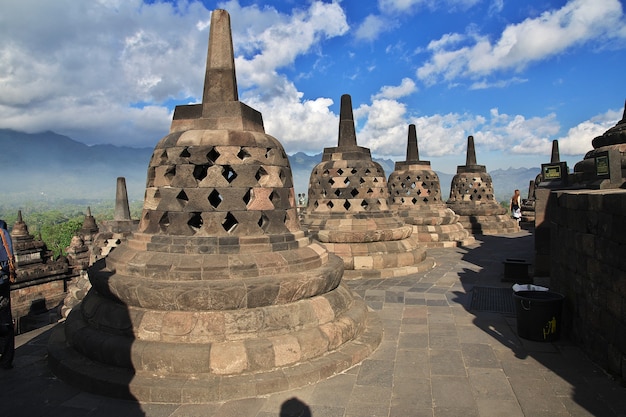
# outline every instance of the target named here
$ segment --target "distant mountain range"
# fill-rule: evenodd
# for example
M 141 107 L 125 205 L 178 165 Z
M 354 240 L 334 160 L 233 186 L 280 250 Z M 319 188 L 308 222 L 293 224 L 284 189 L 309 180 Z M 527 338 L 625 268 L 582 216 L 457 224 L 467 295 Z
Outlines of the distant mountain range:
M 0 204 L 13 206 L 35 201 L 57 202 L 110 200 L 115 198 L 116 177 L 125 177 L 130 201 L 143 200 L 146 181 L 147 168 L 154 148 L 138 148 L 101 145 L 88 146 L 70 138 L 50 131 L 34 134 L 29 134 L 0 128 L 0 148 L 2 157 L 0 165 L 0 178 L 4 184 Z M 505 170 L 490 171 L 498 200 L 506 200 L 515 188 L 520 189 L 523 197 L 527 195 L 529 182 L 540 172 L 539 168 L 512 168 Z M 294 180 L 295 193 L 306 193 L 310 174 L 314 166 L 321 161 L 321 153 L 313 156 L 298 152 L 289 156 Z M 442 196 L 448 197 L 453 174 L 437 172 L 441 182 Z M 374 158 L 384 169 L 387 176 L 394 170 L 394 160 Z

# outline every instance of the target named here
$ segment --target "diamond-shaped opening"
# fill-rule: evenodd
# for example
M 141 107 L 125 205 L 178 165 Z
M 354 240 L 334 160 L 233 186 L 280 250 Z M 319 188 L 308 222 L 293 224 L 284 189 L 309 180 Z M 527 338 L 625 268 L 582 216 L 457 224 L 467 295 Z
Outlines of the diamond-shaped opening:
M 179 156 L 182 158 L 189 158 L 191 156 L 190 152 L 189 152 L 187 147 L 185 147 L 181 152 Z
M 164 174 L 165 177 L 170 183 L 176 174 L 176 166 L 171 166 L 167 168 Z
M 319 205 L 318 201 L 315 201 L 313 205 L 316 210 L 319 206 Z
M 271 157 L 272 151 L 274 149 L 270 148 L 266 148 L 265 158 L 268 159 Z
M 269 199 L 273 204 L 276 207 L 280 206 L 281 199 L 280 194 L 274 191 L 273 190 L 270 194 Z
M 353 167 L 351 171 L 350 171 L 352 175 L 355 175 L 358 171 L 354 168 Z
M 365 170 L 365 175 L 368 175 L 372 172 L 368 169 Z
M 329 170 L 327 169 L 326 168 L 323 172 L 323 176 L 328 176 L 329 174 Z
M 209 194 L 208 199 L 209 202 L 213 208 L 218 208 L 218 207 L 221 203 L 223 200 L 223 198 L 217 190 L 214 190 Z
M 344 171 L 340 168 L 337 170 L 338 175 L 342 176 L 340 175 L 342 175 Z
M 159 221 L 159 226 L 161 230 L 162 231 L 166 231 L 170 223 L 168 213 L 164 213 L 161 217 Z
M 335 183 L 335 182 L 333 178 L 330 178 L 328 182 L 329 182 L 330 185 L 334 185 Z
M 334 193 L 337 197 L 339 197 L 341 193 L 341 190 L 340 189 L 336 189 Z
M 362 184 L 366 181 L 365 180 L 364 178 L 360 178 L 360 182 L 359 180 L 360 184 Z
M 154 181 L 156 174 L 156 172 L 155 167 L 150 167 L 148 168 L 147 177 L 147 187 L 151 187 L 154 185 Z
M 254 192 L 251 188 L 247 190 L 248 191 L 244 194 L 243 199 L 244 202 L 247 206 L 249 202 L 254 199 Z
M 208 161 L 212 164 L 215 164 L 220 155 L 220 153 L 214 148 L 212 148 L 211 151 L 208 152 L 206 156 Z
M 421 195 L 422 193 L 421 189 L 420 191 L 419 189 L 417 192 L 417 195 Z
M 257 223 L 260 228 L 265 232 L 266 232 L 269 226 L 270 222 L 269 218 L 267 217 L 265 213 L 262 213 Z
M 187 224 L 192 228 L 196 230 L 199 230 L 203 224 L 203 220 L 200 212 L 192 212 L 192 217 L 188 220 Z
M 193 173 L 193 177 L 198 181 L 202 181 L 207 175 L 207 171 L 210 165 L 195 165 Z
M 269 175 L 266 170 L 262 167 L 260 167 L 257 171 L 255 175 L 255 179 L 258 181 L 260 181 L 260 179 Z
M 406 188 L 406 187 L 405 183 L 402 183 L 401 186 L 402 188 Z
M 411 179 L 410 175 L 409 175 L 407 176 L 406 176 L 405 180 L 408 181 L 412 180 Z
M 478 191 L 479 190 L 475 189 L 472 191 L 476 194 Z
M 482 195 L 479 194 L 477 197 L 478 200 L 481 200 L 482 199 Z
M 368 188 L 367 193 L 368 194 L 372 194 L 373 193 L 373 189 L 372 188 Z
M 232 183 L 237 176 L 236 172 L 234 171 L 230 165 L 225 165 L 224 167 L 223 165 L 222 176 L 230 183 Z
M 360 205 L 361 205 L 361 207 L 365 209 L 367 208 L 369 204 L 364 200 L 363 200 Z
M 421 181 L 421 176 L 417 176 L 416 179 L 417 181 Z
M 374 178 L 373 182 L 376 183 L 378 182 L 378 179 L 376 178 Z
M 332 209 L 334 206 L 333 202 L 331 201 L 330 201 L 326 204 L 329 209 Z
M 279 178 L 281 182 L 281 184 L 284 184 L 286 176 L 285 173 L 284 173 L 282 168 L 281 167 L 279 174 Z
M 472 195 L 470 195 L 469 199 L 472 200 L 474 199 L 474 196 Z
M 230 233 L 234 232 L 234 231 L 238 225 L 238 221 L 237 220 L 232 214 L 233 213 L 228 212 L 222 224 L 223 227 L 226 232 Z
M 349 178 L 346 177 L 344 180 L 344 184 L 347 186 L 351 185 L 350 184 L 350 182 Z
M 346 199 L 343 205 L 343 207 L 347 210 L 349 210 L 351 206 L 350 202 L 347 200 Z
M 410 187 L 411 189 L 415 189 L 416 188 L 416 184 L 415 183 L 411 183 Z
M 351 189 L 353 190 L 349 193 L 351 194 L 353 198 L 357 196 L 359 193 L 357 189 Z
M 246 148 L 242 147 L 238 153 L 237 156 L 240 160 L 244 160 L 252 155 L 246 150 Z
M 411 191 L 410 190 L 406 190 L 405 193 L 405 195 L 410 196 L 411 195 Z
M 181 190 L 177 196 L 176 195 L 176 199 L 187 202 L 189 199 L 187 195 L 184 190 Z
M 414 197 L 415 198 L 412 198 L 411 202 L 413 203 L 411 204 L 416 204 L 418 200 Z
M 161 153 L 160 158 L 160 160 L 161 164 L 165 163 L 168 159 L 167 151 L 165 150 Z
M 424 197 L 423 200 L 424 203 L 428 203 L 428 198 Z

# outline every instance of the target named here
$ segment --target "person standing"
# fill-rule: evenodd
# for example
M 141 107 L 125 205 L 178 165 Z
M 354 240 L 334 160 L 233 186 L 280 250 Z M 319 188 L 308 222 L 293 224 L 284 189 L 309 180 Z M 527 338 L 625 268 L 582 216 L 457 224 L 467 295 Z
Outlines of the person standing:
M 519 222 L 521 219 L 521 197 L 519 189 L 515 189 L 517 190 L 514 190 L 514 194 L 510 202 L 510 210 L 513 218 L 514 218 Z
M 0 345 L 0 368 L 5 369 L 10 369 L 13 367 L 14 349 L 14 325 L 11 311 L 10 288 L 10 284 L 15 281 L 15 265 L 13 253 L 12 241 L 9 233 L 7 229 L 7 225 L 4 220 L 0 220 L 0 237 L 2 241 L 2 245 L 0 245 Z

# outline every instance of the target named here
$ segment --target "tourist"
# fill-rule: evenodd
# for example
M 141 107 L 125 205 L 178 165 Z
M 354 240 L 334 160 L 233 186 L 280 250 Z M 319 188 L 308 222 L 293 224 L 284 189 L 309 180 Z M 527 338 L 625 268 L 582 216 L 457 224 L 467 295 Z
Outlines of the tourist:
M 519 222 L 521 219 L 521 198 L 519 189 L 515 189 L 517 190 L 514 190 L 514 194 L 510 202 L 510 210 L 512 214 L 512 217 L 516 219 Z
M 15 281 L 15 268 L 14 263 L 12 241 L 5 221 L 0 220 L 0 236 L 2 240 L 2 245 L 0 245 L 0 265 L 1 269 L 0 274 L 0 368 L 5 369 L 11 369 L 14 355 L 14 328 L 11 310 L 10 295 L 10 283 Z

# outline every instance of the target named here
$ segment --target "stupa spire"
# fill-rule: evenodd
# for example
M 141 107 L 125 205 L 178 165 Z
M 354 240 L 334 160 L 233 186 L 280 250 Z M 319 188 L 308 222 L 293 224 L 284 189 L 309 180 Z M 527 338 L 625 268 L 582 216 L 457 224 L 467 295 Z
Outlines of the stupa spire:
M 560 156 L 559 149 L 558 140 L 553 140 L 552 145 L 551 159 L 551 163 L 559 163 L 560 161 Z
M 114 220 L 120 221 L 131 220 L 126 185 L 124 177 L 118 177 L 117 180 L 116 195 L 114 215 Z
M 340 119 L 339 130 L 338 147 L 350 147 L 357 146 L 355 129 L 352 106 L 351 100 L 351 96 L 347 94 L 341 95 L 340 110 Z
M 410 124 L 408 134 L 407 150 L 406 159 L 408 161 L 419 161 L 419 153 L 416 134 L 416 128 L 414 124 Z
M 468 138 L 467 143 L 466 166 L 470 166 L 477 165 L 477 164 L 474 141 L 474 137 L 470 135 Z
M 219 9 L 213 11 L 211 17 L 209 42 L 205 78 L 203 97 L 202 103 L 238 101 L 238 94 L 235 71 L 234 54 L 231 31 L 230 17 L 227 11 Z

